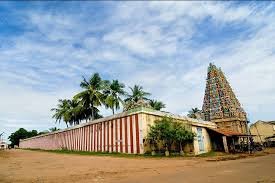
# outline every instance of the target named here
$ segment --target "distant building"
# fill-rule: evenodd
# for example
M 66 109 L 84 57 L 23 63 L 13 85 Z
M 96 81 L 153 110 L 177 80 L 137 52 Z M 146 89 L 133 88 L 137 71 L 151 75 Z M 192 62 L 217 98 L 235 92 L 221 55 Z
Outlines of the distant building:
M 263 121 L 259 120 L 250 126 L 250 132 L 252 135 L 256 135 L 254 136 L 254 140 L 255 142 L 264 143 L 266 141 L 271 140 L 275 141 L 275 137 L 274 139 L 268 137 L 271 137 L 275 135 L 275 121 Z
M 202 112 L 204 120 L 213 122 L 217 124 L 218 128 L 244 134 L 247 132 L 247 120 L 245 112 L 241 106 L 230 85 L 221 69 L 210 63 L 208 69 L 204 99 L 202 108 Z
M 5 141 L 1 140 L 0 141 L 0 149 L 7 149 L 8 147 L 8 145 Z

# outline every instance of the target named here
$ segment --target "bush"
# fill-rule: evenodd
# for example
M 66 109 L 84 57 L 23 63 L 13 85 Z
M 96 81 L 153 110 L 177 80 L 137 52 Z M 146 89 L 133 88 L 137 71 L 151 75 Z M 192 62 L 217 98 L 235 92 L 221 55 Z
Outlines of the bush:
M 160 143 L 162 143 L 167 151 L 171 151 L 171 145 L 174 143 L 178 143 L 180 147 L 180 152 L 182 152 L 182 147 L 184 143 L 188 142 L 193 140 L 195 135 L 194 133 L 186 129 L 183 123 L 174 121 L 173 120 L 172 118 L 165 117 L 160 120 L 155 120 L 154 125 L 150 125 L 149 128 L 149 132 L 147 137 L 147 141 L 150 145 L 152 150 L 155 151 L 156 145 Z

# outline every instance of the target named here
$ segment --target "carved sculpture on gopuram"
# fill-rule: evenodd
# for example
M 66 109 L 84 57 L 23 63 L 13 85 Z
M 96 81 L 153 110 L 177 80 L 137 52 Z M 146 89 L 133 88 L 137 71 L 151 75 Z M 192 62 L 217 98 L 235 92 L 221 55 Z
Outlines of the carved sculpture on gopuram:
M 245 112 L 241 106 L 224 74 L 221 69 L 216 67 L 214 64 L 210 63 L 208 69 L 204 99 L 202 108 L 202 112 L 204 119 L 208 121 L 215 122 L 219 128 L 245 134 L 247 131 L 247 118 Z

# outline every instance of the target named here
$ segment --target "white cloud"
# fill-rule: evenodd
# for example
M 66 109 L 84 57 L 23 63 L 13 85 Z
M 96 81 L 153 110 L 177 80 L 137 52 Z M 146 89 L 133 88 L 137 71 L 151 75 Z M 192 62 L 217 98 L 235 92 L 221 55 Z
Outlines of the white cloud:
M 101 73 L 105 78 L 118 79 L 131 86 L 137 83 L 152 93 L 154 98 L 161 100 L 168 105 L 166 110 L 184 115 L 191 107 L 201 107 L 204 93 L 205 81 L 208 63 L 213 61 L 223 69 L 234 90 L 252 119 L 271 119 L 275 117 L 271 107 L 275 105 L 275 88 L 272 84 L 275 76 L 274 54 L 275 26 L 275 17 L 272 4 L 262 7 L 254 3 L 238 5 L 230 2 L 217 3 L 213 2 L 123 2 L 115 4 L 111 2 L 108 7 L 108 12 L 99 18 L 91 11 L 85 11 L 74 13 L 63 11 L 53 11 L 29 10 L 20 14 L 24 20 L 28 29 L 19 35 L 7 39 L 12 42 L 12 46 L 1 48 L 0 69 L 1 82 L 0 87 L 0 109 L 1 113 L 0 126 L 9 131 L 14 130 L 16 126 L 20 127 L 45 129 L 54 125 L 49 109 L 55 106 L 58 98 L 64 98 L 72 96 L 77 90 L 82 75 L 88 76 L 95 72 Z M 109 115 L 108 111 L 102 112 Z

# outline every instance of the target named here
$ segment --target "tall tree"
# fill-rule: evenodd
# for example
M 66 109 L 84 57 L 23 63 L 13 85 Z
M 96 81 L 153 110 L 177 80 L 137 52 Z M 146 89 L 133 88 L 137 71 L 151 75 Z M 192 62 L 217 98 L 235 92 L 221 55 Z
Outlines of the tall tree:
M 156 110 L 162 110 L 160 109 L 165 108 L 165 104 L 160 101 L 154 100 L 150 100 L 149 103 L 152 108 Z
M 83 118 L 83 109 L 79 101 L 72 99 L 74 100 L 64 99 L 65 100 L 60 99 L 59 102 L 59 103 L 56 108 L 51 109 L 51 110 L 56 112 L 54 113 L 53 118 L 57 119 L 55 121 L 60 123 L 61 120 L 63 120 L 66 124 L 68 128 L 68 124 L 73 125 L 79 124 L 80 122 Z
M 196 113 L 200 112 L 200 110 L 196 107 L 197 108 L 193 108 L 189 111 L 188 112 L 187 116 L 191 118 L 197 119 L 195 118 L 197 118 Z
M 53 108 L 50 110 L 55 112 L 53 116 L 51 116 L 57 120 L 55 121 L 60 123 L 61 120 L 63 120 L 67 126 L 68 128 L 68 124 L 70 120 L 68 116 L 68 112 L 70 109 L 70 100 L 65 99 L 63 100 L 64 99 L 59 99 L 58 101 L 59 103 L 57 104 L 57 108 Z
M 120 109 L 120 104 L 124 102 L 123 101 L 121 97 L 125 95 L 125 90 L 124 92 L 125 85 L 117 80 L 113 80 L 112 83 L 106 82 L 105 80 L 105 88 L 104 93 L 106 97 L 105 100 L 105 104 L 107 108 L 111 108 L 112 110 L 113 115 L 116 108 L 116 110 Z
M 183 147 L 186 142 L 192 142 L 193 138 L 194 140 L 195 134 L 190 130 L 186 130 L 186 129 L 183 123 L 178 122 L 174 122 L 174 136 L 173 134 L 174 141 L 178 143 L 180 148 L 180 153 L 181 155 L 185 154 L 183 152 Z
M 138 102 L 140 100 L 150 100 L 147 97 L 151 95 L 150 93 L 143 91 L 143 87 L 138 85 L 134 85 L 134 87 L 130 87 L 131 93 L 126 95 L 128 97 L 125 100 L 125 102 Z
M 56 127 L 51 127 L 53 128 L 49 128 L 50 133 L 51 132 L 54 132 L 60 130 L 60 129 Z
M 11 144 L 11 145 L 13 148 L 15 144 L 16 145 L 18 146 L 19 144 L 19 140 L 22 139 L 28 138 L 38 135 L 38 132 L 36 130 L 28 131 L 23 128 L 21 128 L 19 129 L 10 135 L 8 138 L 10 140 Z
M 98 73 L 96 73 L 92 75 L 89 80 L 86 80 L 83 76 L 83 80 L 79 86 L 85 90 L 81 92 L 77 94 L 76 94 L 74 98 L 80 101 L 84 108 L 89 109 L 91 109 L 91 119 L 94 120 L 95 118 L 95 107 L 100 106 L 104 103 L 104 98 L 103 91 L 104 83 Z

